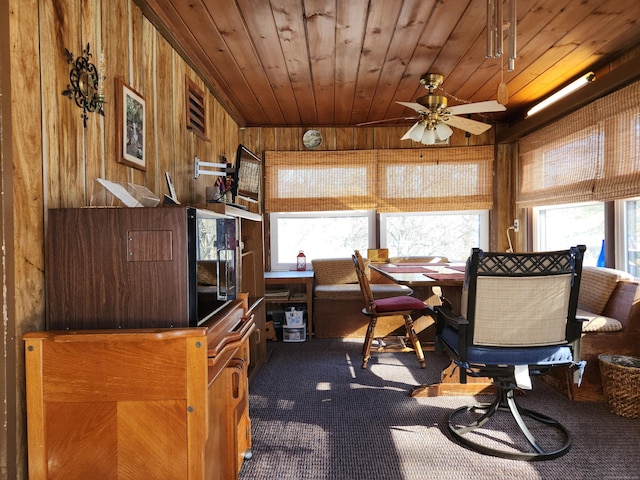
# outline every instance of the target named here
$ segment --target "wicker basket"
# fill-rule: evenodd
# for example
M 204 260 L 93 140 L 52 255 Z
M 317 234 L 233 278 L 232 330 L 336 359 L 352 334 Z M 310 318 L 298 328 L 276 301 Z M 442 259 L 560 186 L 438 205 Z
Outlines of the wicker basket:
M 603 354 L 598 357 L 602 380 L 605 402 L 608 408 L 614 413 L 621 416 L 633 418 L 640 417 L 640 358 L 618 355 L 613 355 Z

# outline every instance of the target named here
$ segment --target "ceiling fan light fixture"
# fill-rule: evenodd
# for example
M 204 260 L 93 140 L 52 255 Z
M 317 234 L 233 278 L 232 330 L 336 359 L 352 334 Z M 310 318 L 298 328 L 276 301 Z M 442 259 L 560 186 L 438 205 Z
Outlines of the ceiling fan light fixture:
M 446 123 L 442 122 L 438 122 L 435 126 L 435 129 L 439 139 L 445 141 L 453 134 L 453 130 Z
M 425 126 L 421 120 L 412 126 L 405 134 L 400 140 L 412 140 L 416 142 L 420 142 L 423 136 L 425 130 Z
M 436 133 L 435 129 L 431 126 L 431 128 L 426 128 L 422 137 L 421 142 L 422 143 L 426 145 L 431 145 L 435 144 L 436 140 Z

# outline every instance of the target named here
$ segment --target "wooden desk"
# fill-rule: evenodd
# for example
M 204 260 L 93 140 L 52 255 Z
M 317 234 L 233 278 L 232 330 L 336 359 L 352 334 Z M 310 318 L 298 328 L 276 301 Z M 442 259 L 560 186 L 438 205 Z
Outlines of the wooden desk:
M 378 263 L 370 263 L 369 267 L 398 284 L 410 286 L 451 286 L 461 288 L 464 278 L 464 264 L 445 263 L 408 263 L 400 264 Z
M 296 299 L 283 299 L 271 300 L 267 297 L 264 298 L 267 303 L 302 303 L 306 304 L 307 312 L 307 322 L 308 338 L 311 339 L 313 330 L 313 286 L 314 272 L 312 271 L 279 271 L 265 272 L 265 287 L 276 285 L 303 285 L 305 289 L 305 294 L 304 298 Z
M 377 263 L 370 263 L 369 268 L 377 272 L 386 278 L 398 284 L 408 286 L 413 288 L 417 287 L 424 288 L 440 287 L 442 292 L 442 296 L 446 298 L 452 306 L 454 312 L 459 312 L 460 305 L 461 291 L 464 279 L 464 264 L 425 263 L 411 263 L 399 264 Z
M 396 283 L 413 287 L 440 287 L 442 291 L 442 296 L 448 300 L 454 312 L 460 312 L 461 297 L 464 275 L 463 264 L 444 264 L 422 263 L 398 264 L 375 264 L 371 263 L 368 267 Z M 488 394 L 494 392 L 493 384 L 485 378 L 476 378 L 467 376 L 466 383 L 459 383 L 454 375 L 456 367 L 455 363 L 451 362 L 441 373 L 441 378 L 439 383 L 427 385 L 418 385 L 412 390 L 411 397 L 425 397 Z

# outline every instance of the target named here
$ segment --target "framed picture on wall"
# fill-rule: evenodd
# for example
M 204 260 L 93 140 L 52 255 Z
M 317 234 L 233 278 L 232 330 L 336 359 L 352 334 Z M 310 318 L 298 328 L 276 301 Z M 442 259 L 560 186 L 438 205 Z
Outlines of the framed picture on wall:
M 131 87 L 125 83 L 122 79 L 116 78 L 116 146 L 121 150 L 117 157 L 119 162 L 144 171 L 146 170 L 145 146 L 146 136 L 146 122 L 145 101 L 143 97 Z

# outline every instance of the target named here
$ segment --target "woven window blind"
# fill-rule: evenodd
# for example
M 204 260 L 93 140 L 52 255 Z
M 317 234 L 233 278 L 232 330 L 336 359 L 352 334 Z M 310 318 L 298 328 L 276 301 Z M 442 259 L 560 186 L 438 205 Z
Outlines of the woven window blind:
M 492 205 L 492 189 L 494 150 L 493 146 L 460 147 L 419 149 L 294 152 L 290 151 L 275 151 L 265 152 L 265 211 L 270 212 L 287 212 L 338 210 L 375 210 L 379 212 L 395 212 L 489 209 Z
M 608 201 L 640 194 L 640 81 L 600 99 L 520 140 L 519 145 L 519 180 L 517 203 L 519 207 L 590 201 Z

